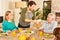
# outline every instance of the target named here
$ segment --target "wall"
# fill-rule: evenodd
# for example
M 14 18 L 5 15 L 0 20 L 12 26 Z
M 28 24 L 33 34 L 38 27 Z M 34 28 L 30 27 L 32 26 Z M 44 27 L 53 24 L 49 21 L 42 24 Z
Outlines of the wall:
M 0 16 L 2 16 L 2 1 L 0 0 Z
M 8 0 L 0 0 L 0 16 L 4 16 L 5 11 L 8 9 Z
M 60 12 L 60 0 L 56 1 L 58 0 L 52 0 L 52 7 L 51 8 L 52 12 L 51 10 L 52 13 L 59 12 Z
M 52 0 L 52 4 L 51 11 L 53 13 L 60 12 L 60 0 Z M 59 22 L 60 18 L 60 17 L 56 17 Z M 60 24 L 57 25 L 60 27 Z

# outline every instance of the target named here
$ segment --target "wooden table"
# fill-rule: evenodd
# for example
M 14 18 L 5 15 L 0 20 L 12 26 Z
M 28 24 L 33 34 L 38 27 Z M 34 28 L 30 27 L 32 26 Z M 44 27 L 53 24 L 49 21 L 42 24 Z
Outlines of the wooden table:
M 37 40 L 43 40 L 43 39 L 46 40 L 53 40 L 53 38 L 48 38 L 42 37 L 42 39 L 41 38 L 39 35 L 39 31 L 37 31 L 35 32 L 29 36 L 29 40 L 31 40 L 32 36 L 33 37 Z M 17 33 L 15 37 L 14 36 L 13 38 L 11 34 L 5 35 L 0 37 L 0 40 L 18 40 L 18 36 L 22 33 Z

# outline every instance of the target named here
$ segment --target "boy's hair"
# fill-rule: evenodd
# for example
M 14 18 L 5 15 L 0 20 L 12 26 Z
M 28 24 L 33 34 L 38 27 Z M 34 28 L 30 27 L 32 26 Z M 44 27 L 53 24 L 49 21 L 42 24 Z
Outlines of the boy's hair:
M 31 7 L 34 3 L 35 6 L 37 4 L 33 1 L 29 1 L 27 5 L 28 7 L 30 5 Z
M 60 27 L 58 27 L 54 29 L 53 34 L 55 35 L 56 39 L 56 40 L 60 40 Z

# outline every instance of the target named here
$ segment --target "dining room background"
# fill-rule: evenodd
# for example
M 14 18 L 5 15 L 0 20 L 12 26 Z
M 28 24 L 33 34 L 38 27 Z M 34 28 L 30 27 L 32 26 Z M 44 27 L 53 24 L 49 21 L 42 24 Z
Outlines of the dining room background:
M 0 0 L 0 16 L 4 16 L 6 10 L 12 10 L 14 14 L 15 17 L 14 18 L 15 23 L 17 25 L 19 21 L 18 21 L 20 17 L 20 14 L 19 14 L 21 12 L 21 9 L 20 8 L 16 8 L 15 5 L 16 2 L 22 2 L 22 1 L 25 1 L 28 2 L 28 1 L 31 1 L 31 0 Z M 36 2 L 38 4 L 36 5 L 36 10 L 37 8 L 41 8 L 39 9 L 41 12 L 43 14 L 43 3 L 44 1 L 51 1 L 51 12 L 55 14 L 56 12 L 60 12 L 60 5 L 59 4 L 60 4 L 60 0 L 57 1 L 57 0 L 40 0 L 38 1 L 38 0 L 32 0 Z M 42 16 L 43 16 L 43 15 Z

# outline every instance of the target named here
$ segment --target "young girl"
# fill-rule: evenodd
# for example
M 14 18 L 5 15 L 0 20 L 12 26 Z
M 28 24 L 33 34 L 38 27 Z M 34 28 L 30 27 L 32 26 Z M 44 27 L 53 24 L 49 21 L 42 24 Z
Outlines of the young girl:
M 13 20 L 13 13 L 10 11 L 6 11 L 5 15 L 5 19 L 2 24 L 2 31 L 6 33 L 6 32 L 11 31 L 17 29 L 17 28 L 12 20 Z
M 53 33 L 55 37 L 54 40 L 60 40 L 60 27 L 58 27 L 54 29 Z

